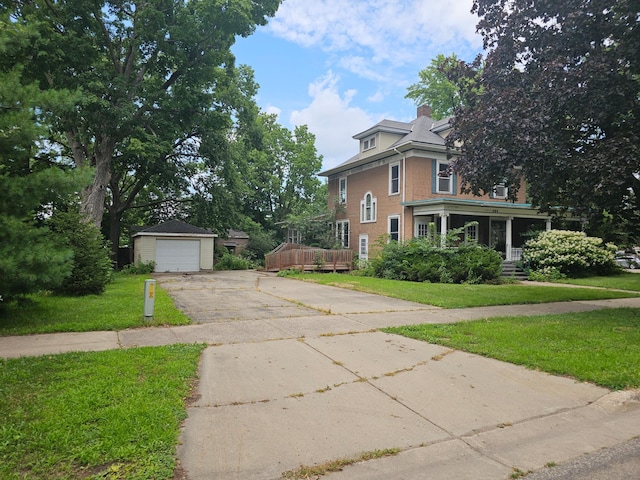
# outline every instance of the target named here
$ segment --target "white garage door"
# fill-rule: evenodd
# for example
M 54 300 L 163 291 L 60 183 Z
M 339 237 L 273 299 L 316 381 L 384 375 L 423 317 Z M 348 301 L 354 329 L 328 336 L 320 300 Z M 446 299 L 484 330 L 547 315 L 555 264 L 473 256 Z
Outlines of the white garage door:
M 200 240 L 162 240 L 158 239 L 156 242 L 156 272 L 190 272 L 199 271 L 200 261 Z

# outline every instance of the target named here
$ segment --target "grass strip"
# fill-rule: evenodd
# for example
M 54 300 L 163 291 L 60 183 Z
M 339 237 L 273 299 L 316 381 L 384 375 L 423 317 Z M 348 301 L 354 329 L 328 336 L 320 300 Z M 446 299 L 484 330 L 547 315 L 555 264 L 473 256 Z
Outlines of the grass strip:
M 176 465 L 175 453 L 180 423 L 186 416 L 185 403 L 196 376 L 198 360 L 204 345 L 173 345 L 165 347 L 156 347 L 88 353 L 72 353 L 49 356 L 0 360 L 0 459 L 0 478 L 9 480 L 98 478 L 119 479 L 172 479 Z
M 521 284 L 488 285 L 423 283 L 384 279 L 335 273 L 305 273 L 289 275 L 293 278 L 333 286 L 382 295 L 423 304 L 427 304 L 445 308 L 461 308 L 498 305 L 529 304 L 570 301 L 579 301 L 635 297 L 636 293 L 586 288 L 562 288 L 552 284 L 542 286 Z
M 303 479 L 318 478 L 332 472 L 342 471 L 345 467 L 359 462 L 382 458 L 397 455 L 401 449 L 381 449 L 362 453 L 356 457 L 350 458 L 345 458 L 329 461 L 322 464 L 311 466 L 302 465 L 298 469 L 287 471 L 282 474 L 282 479 Z
M 448 324 L 404 326 L 384 329 L 384 331 L 489 357 L 558 375 L 568 376 L 615 390 L 640 387 L 640 309 L 621 308 L 617 309 L 606 309 L 588 312 L 538 316 L 493 318 L 485 320 Z
M 118 330 L 135 327 L 167 325 L 183 325 L 191 323 L 189 318 L 175 307 L 171 298 L 162 288 L 156 288 L 156 295 L 153 321 L 148 321 L 143 318 L 144 286 L 145 275 L 117 275 L 102 295 L 91 295 L 80 297 L 73 297 L 54 295 L 47 292 L 30 296 L 24 301 L 2 306 L 0 310 L 0 335 L 18 335 L 61 332 L 80 332 L 104 330 Z
M 557 281 L 556 283 L 561 283 L 585 286 L 635 291 L 640 292 L 640 273 L 633 273 L 625 272 L 618 275 L 610 276 L 598 276 L 575 279 L 566 279 Z

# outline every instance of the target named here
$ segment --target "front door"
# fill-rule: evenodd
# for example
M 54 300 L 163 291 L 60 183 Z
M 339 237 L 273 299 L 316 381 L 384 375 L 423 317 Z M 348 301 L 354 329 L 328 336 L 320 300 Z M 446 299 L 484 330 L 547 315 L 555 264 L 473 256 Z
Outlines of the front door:
M 490 224 L 490 242 L 489 246 L 500 252 L 504 254 L 506 251 L 506 220 L 496 219 L 491 219 Z

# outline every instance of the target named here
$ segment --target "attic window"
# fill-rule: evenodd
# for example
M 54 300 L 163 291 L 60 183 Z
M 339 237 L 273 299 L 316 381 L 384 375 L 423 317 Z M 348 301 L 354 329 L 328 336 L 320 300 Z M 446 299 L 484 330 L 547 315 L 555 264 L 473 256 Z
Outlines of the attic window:
M 365 151 L 374 148 L 376 145 L 376 140 L 375 136 L 372 136 L 367 138 L 362 141 L 362 150 Z

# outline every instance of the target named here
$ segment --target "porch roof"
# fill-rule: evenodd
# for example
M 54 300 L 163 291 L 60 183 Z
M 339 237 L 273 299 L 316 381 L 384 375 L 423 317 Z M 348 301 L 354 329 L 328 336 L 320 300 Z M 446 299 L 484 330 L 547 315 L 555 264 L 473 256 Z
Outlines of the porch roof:
M 527 204 L 506 202 L 503 200 L 496 200 L 492 201 L 484 200 L 464 199 L 445 198 L 435 198 L 401 202 L 401 205 L 406 206 L 438 205 L 442 204 L 459 205 L 471 205 L 496 208 L 497 207 L 517 208 L 530 210 L 533 208 L 531 204 Z
M 401 206 L 412 207 L 414 216 L 434 214 L 447 214 L 470 215 L 505 217 L 511 216 L 523 218 L 551 219 L 550 215 L 538 212 L 531 204 L 506 202 L 503 200 L 497 200 L 493 201 L 487 200 L 459 199 L 447 198 L 435 198 L 413 201 L 401 202 Z

